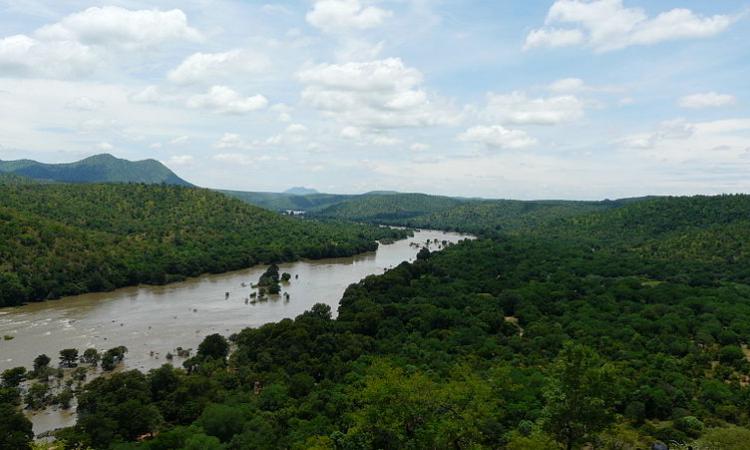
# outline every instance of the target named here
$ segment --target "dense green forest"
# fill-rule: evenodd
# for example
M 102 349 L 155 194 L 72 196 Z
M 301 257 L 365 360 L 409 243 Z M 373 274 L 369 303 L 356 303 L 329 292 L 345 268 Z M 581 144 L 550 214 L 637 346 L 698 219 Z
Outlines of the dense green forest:
M 330 206 L 318 212 L 320 216 L 357 221 L 401 224 L 408 219 L 422 215 L 444 211 L 461 204 L 461 199 L 423 194 L 411 194 L 407 193 L 383 194 L 372 193 L 364 194 Z
M 188 182 L 180 178 L 165 166 L 156 160 L 132 161 L 117 158 L 108 154 L 99 154 L 73 163 L 51 164 L 30 160 L 0 161 L 0 173 L 8 173 L 28 177 L 37 180 L 72 183 L 102 183 L 106 182 L 164 184 L 191 186 Z
M 263 262 L 289 261 L 297 259 L 345 256 L 376 249 L 377 239 L 404 236 L 403 231 L 379 227 L 329 222 L 305 221 L 281 216 L 209 190 L 162 185 L 124 184 L 32 184 L 15 182 L 0 185 L 0 306 L 143 283 L 161 284 L 208 272 L 216 273 L 246 267 Z
M 142 449 L 403 449 L 639 449 L 662 441 L 672 448 L 717 449 L 750 449 L 750 266 L 747 255 L 750 196 L 732 196 L 647 199 L 579 214 L 554 214 L 503 234 L 492 224 L 485 238 L 453 245 L 440 252 L 421 251 L 417 261 L 365 279 L 346 290 L 334 320 L 329 306 L 317 305 L 296 318 L 249 329 L 225 339 L 218 335 L 208 336 L 195 355 L 177 370 L 168 365 L 150 372 L 127 371 L 94 380 L 79 390 L 79 424 L 57 434 L 62 441 L 97 448 Z M 20 420 L 10 415 L 6 423 Z
M 399 194 L 381 195 L 366 194 L 345 200 L 325 208 L 311 211 L 313 216 L 367 222 L 461 231 L 485 236 L 500 235 L 518 232 L 524 232 L 542 225 L 553 224 L 560 219 L 579 216 L 592 212 L 604 211 L 642 200 L 643 199 L 628 199 L 612 201 L 534 201 L 466 199 L 417 194 Z
M 350 195 L 344 195 L 317 193 L 299 195 L 292 193 L 250 192 L 241 191 L 221 190 L 222 193 L 239 199 L 249 204 L 276 211 L 284 211 L 289 210 L 310 212 L 319 210 L 352 198 Z

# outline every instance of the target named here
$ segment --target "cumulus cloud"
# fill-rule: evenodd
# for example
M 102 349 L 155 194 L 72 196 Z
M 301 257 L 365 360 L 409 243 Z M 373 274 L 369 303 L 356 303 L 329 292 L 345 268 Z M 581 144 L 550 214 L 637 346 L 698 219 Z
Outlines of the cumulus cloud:
M 168 79 L 173 82 L 183 84 L 202 82 L 214 82 L 219 79 L 235 76 L 247 75 L 261 72 L 270 66 L 270 61 L 265 55 L 241 49 L 235 49 L 226 52 L 216 53 L 195 53 L 188 57 L 177 67 L 168 73 Z
M 449 123 L 455 120 L 456 116 L 446 109 L 436 104 L 421 87 L 422 75 L 418 70 L 405 66 L 400 58 L 390 58 L 365 62 L 351 62 L 340 64 L 322 64 L 302 70 L 298 75 L 299 80 L 306 86 L 302 93 L 302 99 L 308 104 L 352 126 L 371 128 L 390 128 L 423 126 Z
M 80 12 L 69 15 L 57 23 L 45 26 L 37 30 L 35 34 L 39 38 L 51 41 L 73 41 L 95 46 L 108 46 L 130 50 L 137 50 L 156 46 L 166 42 L 178 40 L 189 40 L 196 41 L 201 39 L 201 33 L 189 26 L 186 15 L 179 9 L 165 11 L 155 10 L 131 10 L 116 6 L 105 6 L 103 7 L 92 7 Z
M 584 114 L 584 102 L 573 95 L 562 95 L 544 98 L 530 98 L 523 92 L 515 91 L 509 94 L 501 94 L 489 93 L 486 107 L 484 114 L 487 118 L 508 124 L 545 125 L 555 125 L 580 119 Z
M 530 31 L 526 38 L 524 49 L 538 47 L 558 47 L 585 44 L 600 52 L 616 50 L 635 45 L 648 45 L 673 40 L 710 37 L 724 31 L 735 21 L 736 17 L 725 15 L 702 16 L 684 8 L 677 8 L 663 12 L 651 18 L 640 8 L 629 8 L 624 6 L 622 0 L 558 0 L 550 7 L 543 27 Z
M 479 143 L 491 148 L 502 149 L 520 149 L 528 147 L 535 144 L 536 140 L 528 135 L 527 133 L 521 130 L 508 129 L 500 125 L 492 125 L 488 126 L 475 126 L 468 129 L 459 135 L 458 140 L 466 142 Z
M 0 76 L 11 76 L 55 78 L 74 78 L 88 75 L 110 59 L 110 51 L 135 51 L 156 47 L 166 42 L 178 40 L 199 40 L 201 36 L 199 32 L 188 25 L 186 15 L 178 9 L 169 11 L 149 10 L 130 10 L 114 6 L 89 8 L 65 17 L 59 22 L 41 27 L 30 35 L 21 34 L 0 38 Z
M 267 106 L 268 101 L 263 95 L 257 95 L 246 97 L 241 95 L 227 86 L 218 85 L 211 87 L 207 93 L 203 94 L 194 95 L 188 98 L 187 103 L 188 107 L 196 109 L 205 109 L 216 113 L 227 114 L 243 114 L 262 109 Z
M 44 41 L 25 35 L 15 35 L 0 39 L 0 76 L 34 76 L 54 78 L 67 78 L 87 75 L 101 63 L 93 49 L 78 42 L 72 41 Z
M 317 0 L 314 5 L 312 10 L 307 13 L 306 19 L 309 24 L 327 33 L 344 31 L 354 29 L 367 29 L 375 27 L 379 25 L 386 19 L 392 15 L 391 11 L 386 10 L 373 6 L 365 6 L 358 0 Z
M 696 109 L 726 106 L 736 103 L 736 99 L 734 96 L 726 94 L 721 94 L 714 92 L 707 92 L 705 93 L 698 93 L 681 97 L 679 100 L 679 106 L 685 108 Z

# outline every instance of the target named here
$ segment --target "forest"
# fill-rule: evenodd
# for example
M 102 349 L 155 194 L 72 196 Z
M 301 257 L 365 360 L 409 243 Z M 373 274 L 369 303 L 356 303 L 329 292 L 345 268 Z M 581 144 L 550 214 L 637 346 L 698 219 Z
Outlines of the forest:
M 580 214 L 552 214 L 552 218 L 502 234 L 491 224 L 482 239 L 462 242 L 439 252 L 420 251 L 418 259 L 348 287 L 334 320 L 330 307 L 318 304 L 300 316 L 228 336 L 210 335 L 181 369 L 166 365 L 147 373 L 124 371 L 96 379 L 77 390 L 79 423 L 56 434 L 60 442 L 94 448 L 139 449 L 444 449 L 644 449 L 663 442 L 672 448 L 715 449 L 750 449 L 750 267 L 747 249 L 750 196 L 653 198 Z M 10 428 L 21 419 L 10 415 L 0 427 Z M 464 223 L 458 229 L 471 229 L 475 223 Z
M 346 256 L 376 249 L 378 239 L 402 237 L 408 232 L 370 225 L 358 225 L 336 221 L 310 221 L 281 216 L 210 190 L 166 185 L 124 184 L 45 184 L 31 183 L 21 177 L 5 176 L 0 184 L 0 307 L 88 292 L 101 291 L 142 283 L 162 284 L 205 273 L 218 273 L 262 263 L 292 261 L 301 258 L 318 258 Z

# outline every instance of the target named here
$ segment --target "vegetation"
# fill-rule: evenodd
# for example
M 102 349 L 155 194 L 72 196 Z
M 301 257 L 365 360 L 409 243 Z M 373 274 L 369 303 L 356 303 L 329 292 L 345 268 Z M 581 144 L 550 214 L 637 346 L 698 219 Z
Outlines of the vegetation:
M 14 184 L 0 186 L 0 306 L 17 305 L 21 303 L 142 283 L 161 284 L 208 272 L 217 273 L 264 263 L 310 258 L 348 256 L 377 248 L 377 239 L 406 236 L 406 231 L 336 222 L 305 221 L 281 216 L 246 204 L 209 190 L 162 185 L 88 184 Z
M 750 364 L 746 355 L 750 339 L 750 287 L 748 283 L 747 226 L 750 198 L 742 196 L 646 199 L 579 216 L 561 217 L 504 236 L 488 230 L 489 239 L 465 241 L 349 286 L 343 297 L 335 320 L 329 306 L 318 304 L 297 318 L 248 329 L 232 337 L 234 352 L 220 335 L 209 335 L 183 371 L 167 365 L 145 374 L 135 371 L 115 373 L 87 384 L 79 395 L 79 424 L 58 434 L 59 439 L 96 448 L 334 449 L 469 448 L 545 449 L 578 448 L 625 449 L 646 448 L 656 442 L 680 442 L 698 449 L 745 449 L 750 431 Z
M 46 164 L 30 160 L 0 161 L 0 173 L 12 174 L 49 182 L 82 183 L 134 183 L 165 184 L 185 186 L 191 186 L 191 184 L 180 178 L 161 163 L 152 159 L 133 162 L 117 158 L 108 154 L 99 154 L 74 163 L 54 164 Z
M 314 216 L 415 227 L 462 231 L 484 236 L 493 236 L 524 232 L 568 218 L 617 208 L 643 199 L 629 199 L 613 201 L 590 202 L 578 201 L 532 201 L 464 199 L 418 194 L 366 194 L 350 198 L 320 210 L 312 210 Z
M 221 192 L 231 197 L 234 197 L 252 205 L 275 211 L 306 211 L 304 212 L 316 211 L 346 200 L 353 197 L 348 195 L 326 194 L 318 193 L 302 195 L 291 193 L 251 192 L 223 190 Z

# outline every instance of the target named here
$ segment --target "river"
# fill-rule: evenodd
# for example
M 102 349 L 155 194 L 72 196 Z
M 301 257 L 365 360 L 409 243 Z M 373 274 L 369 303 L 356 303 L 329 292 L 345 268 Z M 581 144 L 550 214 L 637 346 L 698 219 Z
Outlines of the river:
M 215 275 L 206 275 L 163 286 L 138 286 L 102 293 L 86 294 L 10 308 L 0 308 L 0 336 L 9 336 L 13 339 L 0 341 L 0 371 L 17 366 L 31 367 L 34 357 L 43 353 L 55 360 L 60 349 L 77 348 L 80 352 L 91 347 L 103 350 L 124 344 L 128 349 L 123 368 L 147 371 L 166 363 L 165 355 L 178 347 L 195 349 L 207 334 L 219 333 L 227 336 L 242 329 L 297 316 L 316 303 L 329 304 L 335 313 L 345 288 L 371 274 L 378 274 L 405 261 L 413 261 L 419 249 L 412 244 L 423 244 L 428 240 L 455 242 L 469 237 L 461 234 L 421 229 L 411 238 L 380 245 L 377 251 L 350 257 L 279 264 L 280 272 L 288 272 L 293 276 L 289 284 L 282 284 L 282 291 L 289 294 L 288 301 L 282 296 L 254 304 L 244 302 L 266 266 L 261 266 Z M 74 414 L 48 410 L 31 416 L 36 434 L 56 427 L 73 425 Z M 173 363 L 176 367 L 182 360 L 174 359 Z M 438 247 L 433 243 L 430 248 L 435 251 Z

